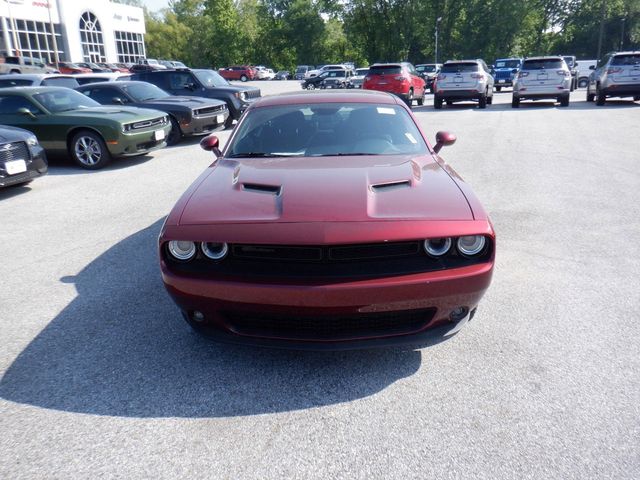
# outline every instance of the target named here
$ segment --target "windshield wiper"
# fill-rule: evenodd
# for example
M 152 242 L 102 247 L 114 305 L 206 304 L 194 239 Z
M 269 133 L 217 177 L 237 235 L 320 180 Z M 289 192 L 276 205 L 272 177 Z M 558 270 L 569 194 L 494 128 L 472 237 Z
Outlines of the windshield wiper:
M 344 153 L 346 152 L 336 152 L 338 153 L 333 153 L 323 154 L 311 155 L 314 156 L 319 156 L 323 157 L 328 156 L 366 156 L 379 155 L 378 153 L 364 152 Z
M 295 153 L 281 153 L 253 152 L 242 152 L 238 153 L 231 154 L 226 158 L 256 158 L 265 157 L 263 158 L 278 157 L 301 156 L 301 154 Z

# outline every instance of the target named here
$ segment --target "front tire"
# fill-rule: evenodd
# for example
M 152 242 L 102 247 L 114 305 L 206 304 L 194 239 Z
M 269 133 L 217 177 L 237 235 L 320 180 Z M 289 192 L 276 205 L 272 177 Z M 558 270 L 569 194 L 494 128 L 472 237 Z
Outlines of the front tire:
M 520 100 L 519 97 L 513 96 L 512 99 L 512 108 L 519 108 L 520 104 Z
M 578 86 L 579 88 L 583 88 L 587 87 L 589 82 L 588 79 L 583 78 L 578 81 Z
M 590 93 L 589 92 L 588 88 L 587 86 L 586 101 L 589 102 L 593 102 L 595 99 L 595 95 Z
M 487 97 L 486 92 L 479 97 L 478 105 L 480 109 L 485 109 L 487 105 Z
M 596 105 L 599 106 L 604 106 L 606 102 L 606 96 L 599 90 L 597 90 L 596 97 Z
M 434 108 L 437 109 L 442 109 L 443 101 L 443 100 L 440 96 L 436 95 L 434 95 Z
M 417 105 L 419 106 L 423 106 L 425 102 L 426 92 L 426 87 L 425 90 L 423 90 L 422 96 L 418 98 L 417 99 Z
M 74 135 L 69 145 L 69 153 L 73 161 L 78 165 L 83 168 L 91 170 L 96 170 L 104 167 L 110 162 L 111 156 L 101 136 L 89 130 L 82 130 Z
M 243 74 L 244 75 L 241 75 L 240 79 L 242 82 L 246 82 L 248 81 L 248 77 L 247 76 Z
M 173 117 L 169 117 L 171 124 L 171 129 L 168 135 L 166 140 L 167 146 L 171 146 L 179 143 L 182 137 L 182 133 L 178 123 Z
M 405 102 L 410 109 L 412 108 L 413 100 L 414 98 L 413 93 L 414 95 L 413 89 L 410 89 L 405 100 Z
M 570 99 L 569 95 L 567 95 L 559 98 L 560 106 L 563 107 L 568 107 L 570 103 Z

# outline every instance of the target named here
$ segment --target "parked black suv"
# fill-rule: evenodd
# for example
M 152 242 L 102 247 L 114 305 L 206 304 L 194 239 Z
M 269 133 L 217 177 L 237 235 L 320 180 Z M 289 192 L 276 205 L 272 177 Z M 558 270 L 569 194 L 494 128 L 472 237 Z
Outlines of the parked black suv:
M 145 81 L 154 84 L 172 95 L 193 96 L 212 98 L 225 101 L 229 111 L 229 117 L 225 123 L 225 127 L 230 127 L 234 119 L 238 120 L 246 108 L 261 96 L 260 90 L 254 87 L 231 85 L 215 71 L 206 69 L 190 69 L 163 70 L 156 70 L 132 74 L 131 80 Z
M 28 131 L 18 128 L 2 125 L 0 128 L 0 187 L 29 183 L 35 178 L 45 174 L 48 168 L 45 153 L 34 134 Z

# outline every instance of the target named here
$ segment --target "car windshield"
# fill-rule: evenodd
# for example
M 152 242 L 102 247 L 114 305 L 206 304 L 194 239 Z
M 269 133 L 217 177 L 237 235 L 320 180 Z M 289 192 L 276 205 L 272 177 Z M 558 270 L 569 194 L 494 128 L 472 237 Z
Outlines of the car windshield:
M 46 78 L 40 83 L 44 86 L 53 86 L 60 87 L 75 88 L 79 86 L 79 84 L 75 78 L 59 77 L 54 77 L 50 78 Z
M 357 69 L 356 71 L 356 75 L 359 76 L 364 76 L 368 74 L 369 70 L 368 68 L 364 68 L 362 69 Z
M 452 63 L 443 65 L 441 72 L 444 73 L 453 73 L 470 72 L 474 72 L 478 71 L 479 67 L 477 63 L 471 62 L 465 63 Z
M 417 66 L 416 69 L 418 72 L 431 73 L 435 72 L 436 70 L 436 66 L 434 65 L 419 65 L 421 66 Z
M 196 77 L 204 86 L 209 88 L 214 87 L 218 87 L 229 86 L 230 84 L 221 76 L 218 73 L 211 70 L 199 70 L 193 72 Z
M 84 108 L 97 107 L 101 106 L 99 103 L 76 91 L 69 89 L 58 89 L 36 94 L 35 94 L 33 98 L 48 110 L 53 113 L 57 113 Z
M 379 65 L 377 66 L 375 65 L 369 68 L 369 75 L 381 75 L 400 74 L 402 69 L 400 65 Z
M 320 103 L 264 107 L 251 110 L 240 124 L 226 153 L 229 158 L 239 157 L 336 156 L 363 155 L 417 154 L 428 153 L 427 147 L 418 129 L 409 114 L 402 108 L 396 105 L 383 105 L 356 103 Z
M 540 59 L 536 60 L 528 60 L 523 63 L 522 70 L 529 70 L 552 69 L 559 69 L 563 67 L 564 63 L 563 59 Z
M 618 55 L 614 56 L 611 62 L 611 65 L 640 65 L 640 54 L 626 54 L 624 55 Z
M 169 94 L 155 85 L 143 82 L 138 83 L 132 83 L 123 87 L 136 102 L 143 102 L 149 100 L 161 99 L 170 96 Z
M 308 68 L 306 67 L 299 67 L 296 69 L 296 73 L 306 73 L 308 70 Z
M 518 60 L 497 60 L 495 66 L 497 68 L 511 68 L 511 69 L 520 67 L 520 61 Z

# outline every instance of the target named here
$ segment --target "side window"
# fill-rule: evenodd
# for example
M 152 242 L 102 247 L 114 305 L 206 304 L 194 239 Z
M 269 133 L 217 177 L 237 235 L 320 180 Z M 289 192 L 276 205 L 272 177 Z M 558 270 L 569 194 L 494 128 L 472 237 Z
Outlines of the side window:
M 34 114 L 38 114 L 42 113 L 32 102 L 25 98 L 18 96 L 12 96 L 0 96 L 0 115 L 13 115 L 17 114 L 20 108 L 27 108 L 30 112 Z
M 106 105 L 116 103 L 112 100 L 116 97 L 121 98 L 126 104 L 127 100 L 123 94 L 119 90 L 112 88 L 94 88 L 89 93 L 89 97 L 101 104 Z
M 174 73 L 169 76 L 169 88 L 175 90 L 185 89 L 185 85 L 189 84 L 194 83 L 192 79 L 190 74 L 186 73 Z

